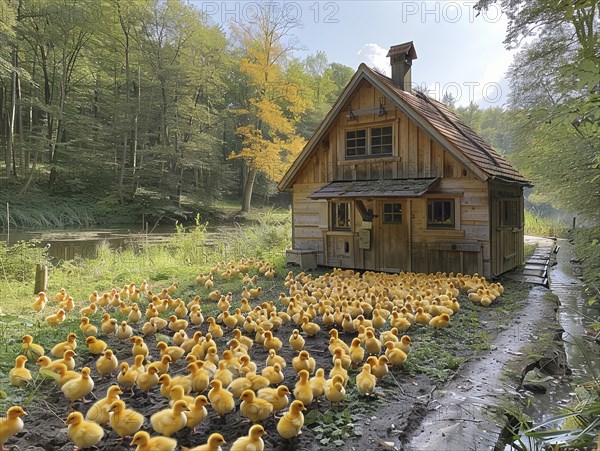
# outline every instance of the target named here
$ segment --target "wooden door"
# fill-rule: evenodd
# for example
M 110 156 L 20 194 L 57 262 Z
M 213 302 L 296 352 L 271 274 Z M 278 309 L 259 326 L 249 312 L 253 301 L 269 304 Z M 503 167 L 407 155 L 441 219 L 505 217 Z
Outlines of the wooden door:
M 521 245 L 523 230 L 520 226 L 519 202 L 519 198 L 505 198 L 496 201 L 498 224 L 496 228 L 497 236 L 497 274 L 503 273 L 521 264 L 519 260 L 519 249 Z
M 382 271 L 395 272 L 399 272 L 408 269 L 408 246 L 407 207 L 405 200 L 393 200 L 378 201 L 377 234 L 373 236 L 378 249 L 379 259 L 379 267 Z

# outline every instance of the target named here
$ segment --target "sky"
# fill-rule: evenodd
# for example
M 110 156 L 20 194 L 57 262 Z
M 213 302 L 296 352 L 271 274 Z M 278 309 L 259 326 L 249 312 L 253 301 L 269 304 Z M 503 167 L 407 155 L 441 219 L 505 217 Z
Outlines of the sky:
M 453 94 L 457 105 L 467 105 L 472 101 L 483 107 L 504 106 L 508 90 L 505 75 L 515 54 L 504 48 L 507 21 L 497 5 L 478 15 L 474 8 L 475 0 L 412 1 L 368 1 L 364 0 L 342 1 L 274 1 L 270 3 L 300 25 L 294 32 L 301 50 L 295 53 L 299 58 L 318 51 L 325 52 L 329 61 L 344 64 L 356 70 L 362 62 L 389 75 L 389 62 L 386 54 L 390 46 L 413 40 L 418 57 L 412 65 L 412 80 L 436 99 L 441 100 L 445 92 Z M 195 6 L 201 8 L 213 21 L 224 25 L 231 20 L 246 20 L 257 3 L 249 1 L 214 2 L 194 0 Z

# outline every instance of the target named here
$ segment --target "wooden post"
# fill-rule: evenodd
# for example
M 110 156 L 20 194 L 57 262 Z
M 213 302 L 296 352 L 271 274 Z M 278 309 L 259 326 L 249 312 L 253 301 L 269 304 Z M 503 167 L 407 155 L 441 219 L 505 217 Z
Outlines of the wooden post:
M 576 226 L 576 217 L 573 217 L 572 220 L 572 230 L 574 230 Z
M 8 245 L 10 242 L 10 215 L 9 202 L 7 202 L 6 205 L 7 224 L 7 237 L 6 239 Z
M 47 291 L 48 273 L 48 269 L 46 265 L 41 264 L 37 264 L 36 268 L 35 285 L 34 290 L 34 294 L 37 294 L 42 291 Z

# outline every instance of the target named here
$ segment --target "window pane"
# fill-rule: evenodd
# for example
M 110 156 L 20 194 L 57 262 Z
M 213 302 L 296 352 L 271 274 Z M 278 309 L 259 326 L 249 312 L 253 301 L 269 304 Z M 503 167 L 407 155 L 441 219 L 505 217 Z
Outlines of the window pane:
M 343 229 L 347 230 L 351 228 L 350 217 L 350 203 L 332 203 L 332 209 L 331 207 L 332 215 L 332 229 Z
M 371 142 L 370 153 L 374 155 L 385 155 L 392 154 L 392 128 L 390 125 L 389 127 L 371 128 Z
M 384 214 L 383 215 L 383 223 L 389 223 L 402 224 L 402 204 L 384 204 L 383 207 Z
M 428 202 L 428 216 L 427 220 L 428 226 L 435 227 L 445 227 L 452 228 L 455 226 L 454 213 L 454 199 L 430 199 Z

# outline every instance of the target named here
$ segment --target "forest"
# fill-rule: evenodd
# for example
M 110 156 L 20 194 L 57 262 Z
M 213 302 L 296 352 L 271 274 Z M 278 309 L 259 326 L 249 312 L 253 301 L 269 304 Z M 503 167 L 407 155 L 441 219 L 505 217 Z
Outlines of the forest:
M 297 57 L 301 44 L 293 35 L 297 24 L 275 8 L 257 8 L 252 21 L 217 25 L 190 2 L 179 0 L 113 0 L 76 2 L 61 0 L 0 0 L 0 146 L 4 157 L 0 165 L 0 200 L 12 206 L 11 222 L 26 227 L 135 223 L 162 218 L 184 221 L 199 212 L 207 218 L 219 199 L 234 199 L 247 212 L 254 203 L 277 202 L 276 184 L 353 74 L 353 69 L 329 60 L 336 57 L 317 51 L 304 58 Z M 598 3 L 593 0 L 564 1 L 538 0 L 533 1 L 481 0 L 476 6 L 483 9 L 497 2 L 509 19 L 505 46 L 520 49 L 507 74 L 511 90 L 506 106 L 484 109 L 475 104 L 455 107 L 457 113 L 536 185 L 528 197 L 530 207 L 542 212 L 560 210 L 594 223 L 599 219 L 600 192 Z M 452 105 L 451 95 L 442 100 Z

